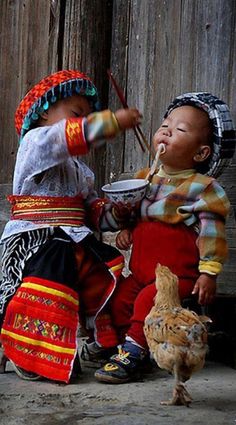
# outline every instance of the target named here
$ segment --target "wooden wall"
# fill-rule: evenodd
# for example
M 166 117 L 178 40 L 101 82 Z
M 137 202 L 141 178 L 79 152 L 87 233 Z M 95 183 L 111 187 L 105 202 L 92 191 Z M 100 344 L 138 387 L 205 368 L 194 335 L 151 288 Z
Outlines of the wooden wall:
M 76 68 L 86 71 L 94 80 L 100 92 L 103 107 L 109 106 L 114 110 L 121 106 L 112 89 L 109 90 L 106 69 L 110 66 L 119 83 L 126 91 L 128 104 L 139 107 L 144 117 L 143 130 L 150 144 L 154 131 L 158 127 L 166 107 L 175 95 L 188 91 L 210 91 L 228 102 L 236 123 L 235 86 L 236 63 L 235 59 L 236 41 L 235 35 L 236 7 L 236 0 L 56 0 L 0 0 L 0 87 L 1 93 L 0 102 L 1 162 L 0 173 L 0 232 L 8 217 L 9 211 L 4 196 L 10 192 L 13 170 L 17 148 L 17 140 L 14 128 L 14 112 L 19 101 L 28 89 L 41 78 L 47 74 L 63 68 Z M 149 162 L 150 158 L 142 153 L 131 131 L 95 154 L 96 158 L 91 154 L 86 160 L 96 173 L 98 188 L 111 178 L 116 179 L 122 174 L 128 175 Z M 228 238 L 230 247 L 230 258 L 220 279 L 221 283 L 220 291 L 226 293 L 236 293 L 236 288 L 234 274 L 236 270 L 236 228 L 233 209 L 227 225 Z M 230 198 L 232 204 L 236 209 L 236 159 L 220 179 Z
M 112 34 L 111 66 L 121 86 L 126 88 L 128 104 L 137 106 L 143 111 L 144 119 L 143 126 L 144 132 L 150 143 L 152 136 L 159 125 L 167 106 L 176 95 L 190 91 L 208 91 L 218 96 L 228 103 L 236 125 L 236 58 L 235 54 L 236 48 L 236 0 L 118 0 L 114 2 Z M 116 179 L 122 170 L 125 176 L 146 165 L 149 159 L 147 155 L 142 154 L 133 132 L 127 132 L 120 144 L 110 144 L 107 148 L 107 165 L 106 181 L 110 178 Z M 232 209 L 227 225 L 227 233 L 230 249 L 229 259 L 219 279 L 220 284 L 219 291 L 226 293 L 236 293 L 236 230 L 235 217 Z M 236 154 L 232 166 L 228 168 L 219 180 L 226 190 L 236 212 Z M 110 106 L 115 109 L 120 103 L 110 91 Z

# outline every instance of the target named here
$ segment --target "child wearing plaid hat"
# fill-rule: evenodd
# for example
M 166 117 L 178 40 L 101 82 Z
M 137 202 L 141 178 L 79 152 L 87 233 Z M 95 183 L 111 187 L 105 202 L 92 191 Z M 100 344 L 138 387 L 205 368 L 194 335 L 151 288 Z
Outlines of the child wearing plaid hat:
M 179 277 L 179 291 L 181 299 L 188 298 L 192 293 L 197 295 L 199 304 L 207 304 L 213 301 L 216 290 L 216 279 L 227 257 L 227 244 L 225 236 L 225 222 L 229 209 L 229 202 L 223 189 L 214 178 L 219 175 L 228 164 L 234 153 L 236 139 L 229 110 L 225 103 L 209 93 L 186 93 L 176 98 L 168 108 L 163 121 L 153 138 L 153 145 L 155 150 L 163 143 L 165 148 L 160 158 L 161 165 L 154 177 L 149 191 L 141 202 L 140 210 L 136 225 L 133 229 L 121 231 L 117 237 L 117 248 L 126 250 L 132 245 L 130 264 L 131 273 L 118 287 L 112 301 L 113 323 L 117 326 L 124 341 L 117 355 L 112 356 L 107 364 L 96 372 L 95 376 L 99 381 L 111 383 L 122 383 L 132 380 L 141 369 L 148 352 L 148 348 L 143 329 L 145 318 L 151 310 L 156 292 L 155 279 L 155 270 L 157 262 L 166 266 Z M 137 173 L 136 178 L 145 178 L 150 170 L 146 169 Z
M 97 241 L 92 231 L 98 229 L 103 215 L 119 228 L 119 210 L 98 198 L 94 188 L 94 174 L 80 158 L 92 149 L 100 146 L 102 139 L 113 139 L 119 132 L 133 127 L 139 123 L 141 118 L 140 113 L 135 109 L 122 109 L 113 113 L 109 110 L 98 112 L 99 107 L 97 90 L 89 77 L 77 71 L 60 71 L 45 78 L 30 90 L 21 102 L 16 112 L 15 122 L 20 141 L 14 173 L 13 195 L 8 197 L 12 206 L 11 219 L 6 225 L 1 240 L 4 246 L 2 261 L 3 278 L 0 288 L 1 339 L 5 354 L 1 363 L 1 372 L 4 372 L 7 359 L 10 359 L 18 375 L 24 379 L 35 380 L 41 376 L 54 380 L 69 382 L 77 354 L 76 336 L 78 327 L 78 311 L 83 325 L 88 329 L 92 328 L 98 347 L 108 349 L 118 344 L 117 335 L 112 325 L 107 302 L 116 286 L 116 282 L 122 270 L 123 257 L 116 249 Z

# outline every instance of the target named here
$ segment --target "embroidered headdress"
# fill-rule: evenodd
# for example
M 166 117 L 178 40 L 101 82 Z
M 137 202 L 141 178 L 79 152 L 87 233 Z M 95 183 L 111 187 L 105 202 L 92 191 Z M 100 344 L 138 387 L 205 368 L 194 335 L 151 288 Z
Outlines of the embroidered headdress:
M 209 93 L 203 92 L 197 93 L 186 93 L 175 98 L 167 109 L 164 118 L 166 118 L 171 112 L 175 108 L 187 105 L 194 106 L 204 110 L 208 115 L 212 123 L 213 129 L 212 153 L 208 161 L 201 164 L 206 165 L 202 172 L 210 176 L 216 177 L 220 175 L 225 167 L 230 163 L 230 161 L 234 154 L 236 141 L 236 136 L 230 112 L 228 106 L 223 101 Z
M 17 108 L 15 116 L 15 127 L 21 139 L 24 135 L 33 125 L 39 118 L 40 114 L 47 110 L 50 106 L 58 100 L 71 96 L 74 94 L 79 94 L 87 97 L 91 104 L 93 112 L 100 109 L 97 90 L 90 78 L 86 74 L 73 70 L 62 70 L 44 78 L 27 93 Z

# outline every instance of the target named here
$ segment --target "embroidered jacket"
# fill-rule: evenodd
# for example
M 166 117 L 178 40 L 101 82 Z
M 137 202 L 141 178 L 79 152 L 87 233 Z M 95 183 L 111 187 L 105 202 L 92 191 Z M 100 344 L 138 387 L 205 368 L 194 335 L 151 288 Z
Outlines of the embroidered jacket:
M 141 220 L 148 221 L 160 221 L 174 225 L 182 222 L 189 226 L 193 226 L 198 233 L 197 245 L 199 249 L 200 258 L 199 267 L 199 272 L 205 272 L 209 274 L 217 274 L 222 270 L 222 265 L 226 259 L 227 255 L 227 244 L 225 234 L 225 220 L 229 211 L 230 204 L 223 188 L 219 185 L 215 179 L 195 172 L 195 170 L 187 170 L 171 175 L 167 175 L 161 167 L 157 174 L 154 176 L 150 190 L 141 203 Z M 145 178 L 149 170 L 145 169 L 139 171 L 135 177 L 138 178 Z
M 73 118 L 61 121 L 51 126 L 39 127 L 28 132 L 22 140 L 18 151 L 14 173 L 13 186 L 13 195 L 43 197 L 72 197 L 81 196 L 84 200 L 85 204 L 94 205 L 92 209 L 94 216 L 95 224 L 99 225 L 99 219 L 105 201 L 99 200 L 94 189 L 94 174 L 82 160 L 78 157 L 88 153 L 91 146 L 95 146 L 102 139 L 113 137 L 120 131 L 114 114 L 107 110 L 97 113 L 90 114 L 87 118 Z M 1 239 L 2 241 L 15 234 L 44 227 L 50 227 L 49 224 L 20 219 L 21 220 L 10 220 L 6 225 Z M 59 226 L 77 243 L 93 231 L 86 225 L 77 226 Z

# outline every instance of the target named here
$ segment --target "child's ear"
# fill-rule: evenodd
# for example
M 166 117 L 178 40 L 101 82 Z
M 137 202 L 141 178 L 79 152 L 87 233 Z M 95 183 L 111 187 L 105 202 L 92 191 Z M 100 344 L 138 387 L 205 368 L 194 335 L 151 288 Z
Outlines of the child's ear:
M 44 111 L 41 115 L 40 113 L 40 118 L 45 121 L 49 120 L 48 119 L 48 111 Z
M 210 146 L 206 145 L 202 146 L 201 146 L 194 156 L 193 159 L 195 162 L 202 162 L 206 160 L 209 156 L 211 154 L 211 150 Z

